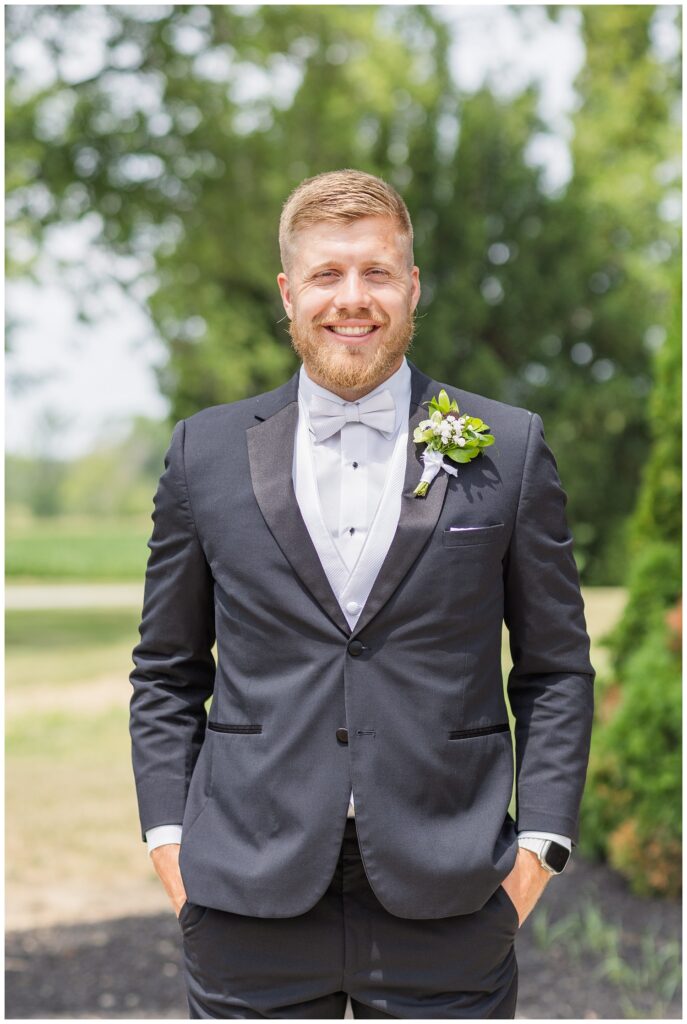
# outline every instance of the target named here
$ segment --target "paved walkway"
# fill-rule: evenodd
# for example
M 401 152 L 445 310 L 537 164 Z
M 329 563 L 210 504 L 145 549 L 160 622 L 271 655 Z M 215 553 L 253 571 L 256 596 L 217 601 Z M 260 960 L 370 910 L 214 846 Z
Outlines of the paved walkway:
M 113 583 L 91 584 L 85 583 L 63 584 L 8 584 L 5 590 L 5 605 L 8 610 L 23 610 L 64 608 L 141 608 L 143 599 L 143 582 L 139 583 Z

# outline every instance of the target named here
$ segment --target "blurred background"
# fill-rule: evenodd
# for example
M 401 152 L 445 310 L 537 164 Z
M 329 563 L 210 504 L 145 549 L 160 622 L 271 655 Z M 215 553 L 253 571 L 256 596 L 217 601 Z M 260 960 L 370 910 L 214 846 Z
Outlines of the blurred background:
M 519 1018 L 680 1017 L 681 775 L 681 164 L 681 11 L 677 5 L 310 6 L 292 5 L 39 5 L 6 5 L 7 454 L 6 459 L 6 827 L 7 1015 L 11 1017 L 185 1017 L 178 926 L 140 838 L 130 759 L 128 705 L 154 494 L 173 423 L 201 408 L 275 388 L 297 369 L 279 301 L 277 226 L 282 203 L 303 177 L 352 166 L 383 176 L 403 193 L 414 224 L 423 291 L 411 359 L 433 377 L 540 413 L 565 487 L 597 677 L 596 721 L 579 848 L 518 934 Z M 504 679 L 511 664 L 504 635 Z

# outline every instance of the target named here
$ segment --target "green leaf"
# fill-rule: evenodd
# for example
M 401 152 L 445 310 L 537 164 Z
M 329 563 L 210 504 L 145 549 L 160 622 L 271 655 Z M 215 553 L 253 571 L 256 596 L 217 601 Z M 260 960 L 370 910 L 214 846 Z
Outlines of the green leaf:
M 448 395 L 445 389 L 440 389 L 438 403 L 440 411 L 444 414 L 448 413 L 451 407 L 451 403 Z
M 460 448 L 453 448 L 448 451 L 445 454 L 454 461 L 463 464 L 471 461 L 471 456 L 462 449 Z

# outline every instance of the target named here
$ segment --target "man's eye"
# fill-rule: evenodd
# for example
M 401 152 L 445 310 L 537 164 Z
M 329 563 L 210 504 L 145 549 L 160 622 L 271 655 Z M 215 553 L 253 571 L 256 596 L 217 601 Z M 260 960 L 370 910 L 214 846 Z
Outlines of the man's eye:
M 386 271 L 380 268 L 376 268 L 370 271 L 374 274 L 377 275 L 386 275 Z

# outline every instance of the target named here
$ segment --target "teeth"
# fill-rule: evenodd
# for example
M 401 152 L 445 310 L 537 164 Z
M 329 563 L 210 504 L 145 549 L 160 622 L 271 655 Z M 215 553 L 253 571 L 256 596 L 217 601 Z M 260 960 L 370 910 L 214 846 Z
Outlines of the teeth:
M 361 336 L 368 333 L 373 329 L 374 325 L 364 326 L 357 326 L 353 327 L 349 326 L 336 326 L 330 325 L 330 329 L 336 333 L 346 336 Z

